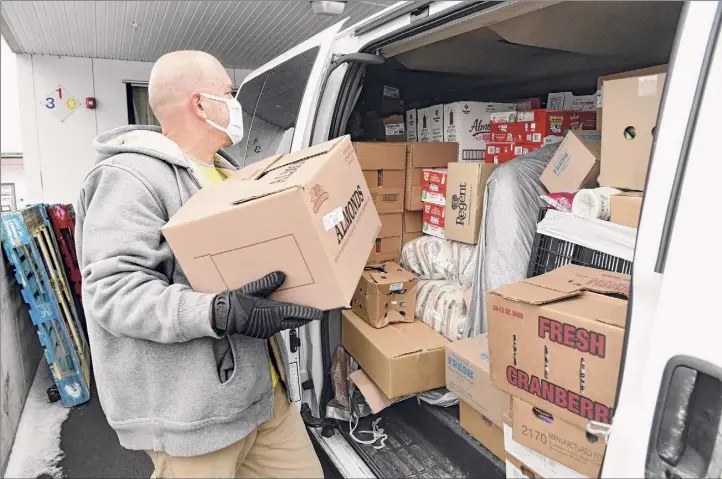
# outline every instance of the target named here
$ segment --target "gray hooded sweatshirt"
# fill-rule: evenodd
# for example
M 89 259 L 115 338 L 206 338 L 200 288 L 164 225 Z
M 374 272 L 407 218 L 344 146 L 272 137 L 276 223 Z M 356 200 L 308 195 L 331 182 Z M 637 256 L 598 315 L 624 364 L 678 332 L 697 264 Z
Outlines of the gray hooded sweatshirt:
M 159 127 L 128 126 L 112 130 L 97 137 L 94 142 L 98 155 L 95 165 L 84 180 L 77 207 L 76 242 L 82 277 L 82 295 L 99 398 L 109 423 L 118 434 L 121 445 L 128 449 L 163 451 L 173 456 L 195 456 L 218 450 L 240 440 L 272 416 L 273 398 L 267 341 L 236 335 L 219 337 L 211 327 L 210 312 L 214 295 L 194 292 L 160 231 L 169 218 L 199 189 L 199 182 L 192 173 L 192 164 L 173 141 L 160 134 Z M 216 167 L 236 170 L 231 158 L 222 152 L 217 156 Z M 282 357 L 281 377 L 287 377 L 287 359 Z M 280 353 L 286 352 L 283 344 L 279 344 Z

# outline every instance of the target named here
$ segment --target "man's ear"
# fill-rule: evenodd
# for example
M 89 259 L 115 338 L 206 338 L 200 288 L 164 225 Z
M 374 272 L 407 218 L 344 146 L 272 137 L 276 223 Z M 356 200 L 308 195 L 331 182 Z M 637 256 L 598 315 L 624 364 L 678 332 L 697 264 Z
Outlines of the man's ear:
M 198 92 L 193 91 L 189 98 L 189 106 L 194 113 L 201 119 L 205 121 L 208 117 L 206 112 L 203 106 L 202 102 L 203 96 Z

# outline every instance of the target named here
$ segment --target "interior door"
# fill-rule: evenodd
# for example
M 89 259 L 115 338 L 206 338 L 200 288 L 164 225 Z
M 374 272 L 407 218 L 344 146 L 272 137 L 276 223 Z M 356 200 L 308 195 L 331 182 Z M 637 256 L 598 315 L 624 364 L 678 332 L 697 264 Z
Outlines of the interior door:
M 231 152 L 243 166 L 250 164 L 275 154 L 287 153 L 301 149 L 308 134 L 310 112 L 317 101 L 320 88 L 320 80 L 330 63 L 331 49 L 335 38 L 346 20 L 343 20 L 300 44 L 254 71 L 245 78 L 236 95 L 243 109 L 244 137 L 237 150 Z M 287 379 L 290 396 L 299 408 L 303 391 L 302 384 L 309 377 L 305 360 L 301 348 L 310 346 L 301 342 L 298 329 L 282 332 L 286 344 L 291 369 Z
M 667 83 L 645 195 L 634 263 L 625 360 L 617 409 L 611 429 L 602 477 L 722 477 L 722 316 L 719 300 L 722 289 L 720 236 L 722 232 L 722 213 L 705 205 L 712 193 L 718 191 L 722 164 L 712 158 L 719 155 L 719 143 L 716 132 L 717 117 L 722 105 L 722 46 L 720 42 L 720 23 L 722 8 L 721 2 L 688 2 L 682 17 Z

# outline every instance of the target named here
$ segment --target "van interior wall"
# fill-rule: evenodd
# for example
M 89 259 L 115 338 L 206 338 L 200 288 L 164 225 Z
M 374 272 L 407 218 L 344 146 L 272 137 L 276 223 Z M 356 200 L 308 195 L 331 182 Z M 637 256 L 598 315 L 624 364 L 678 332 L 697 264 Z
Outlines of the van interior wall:
M 419 108 L 456 101 L 510 101 L 522 98 L 539 97 L 544 101 L 549 92 L 569 91 L 579 95 L 592 94 L 596 91 L 598 76 L 668 63 L 682 9 L 682 2 L 565 2 L 496 24 L 474 30 L 398 54 L 381 65 L 367 67 L 362 92 L 355 110 L 362 115 L 373 112 L 375 96 L 386 85 L 399 87 L 406 108 Z

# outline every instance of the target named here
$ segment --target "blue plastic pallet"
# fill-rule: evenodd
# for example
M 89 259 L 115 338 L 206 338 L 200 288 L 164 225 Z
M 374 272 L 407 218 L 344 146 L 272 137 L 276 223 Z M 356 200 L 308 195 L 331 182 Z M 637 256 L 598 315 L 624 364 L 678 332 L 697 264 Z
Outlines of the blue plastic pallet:
M 38 331 L 38 335 L 61 398 L 66 407 L 76 406 L 90 400 L 90 382 L 89 349 L 78 316 L 51 225 L 48 219 L 44 205 L 35 205 L 25 209 L 3 215 L 1 232 L 3 247 L 13 267 L 17 281 L 22 286 L 22 295 L 29 308 L 31 318 Z

